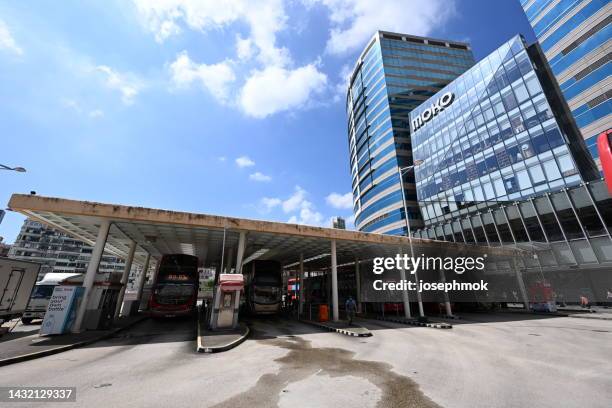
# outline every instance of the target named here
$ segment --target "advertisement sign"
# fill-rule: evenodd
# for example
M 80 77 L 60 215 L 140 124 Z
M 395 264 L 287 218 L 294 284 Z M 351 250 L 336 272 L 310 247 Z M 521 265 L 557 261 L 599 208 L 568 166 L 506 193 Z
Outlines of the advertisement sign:
M 40 334 L 61 334 L 67 332 L 71 326 L 75 318 L 78 300 L 82 296 L 83 288 L 78 286 L 56 286 L 49 302 L 47 310 L 40 330 Z
M 213 299 L 213 294 L 215 275 L 215 270 L 212 268 L 198 268 L 199 276 L 199 290 L 198 299 Z

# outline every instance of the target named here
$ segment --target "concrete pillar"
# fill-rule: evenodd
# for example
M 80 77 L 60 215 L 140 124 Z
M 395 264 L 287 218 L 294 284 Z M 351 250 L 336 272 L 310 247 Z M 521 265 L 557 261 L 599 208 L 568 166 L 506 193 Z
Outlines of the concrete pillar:
M 339 321 L 338 289 L 337 266 L 336 241 L 332 239 L 331 244 L 331 273 L 332 301 L 333 321 Z
M 529 300 L 524 283 L 524 281 L 522 277 L 522 274 L 517 265 L 515 260 L 513 260 L 513 264 L 519 288 L 526 312 L 530 310 Z
M 150 254 L 148 252 L 147 254 L 141 275 L 139 278 L 138 284 L 137 301 L 138 308 L 139 308 L 142 301 L 142 297 L 147 274 L 149 267 L 150 258 Z
M 404 310 L 404 317 L 408 319 L 412 318 L 411 317 L 411 311 L 410 306 L 408 289 L 406 288 L 402 290 L 402 298 Z M 400 269 L 400 278 L 402 282 L 403 283 L 407 283 L 408 281 L 406 277 L 406 271 L 404 267 L 403 262 Z M 403 251 L 399 250 L 401 251 L 399 252 L 403 254 Z
M 300 254 L 299 269 L 299 317 L 302 317 L 303 313 L 304 305 L 304 299 L 305 289 L 304 280 L 305 276 L 304 267 L 304 258 L 302 253 Z
M 239 312 L 240 302 L 240 298 L 241 290 L 236 290 L 235 293 L 234 301 L 233 314 L 232 328 L 234 329 L 238 326 Z
M 239 238 L 237 254 L 236 265 L 235 272 L 238 274 L 242 273 L 242 264 L 244 256 L 246 245 L 246 233 L 245 231 L 241 231 L 239 235 Z
M 121 278 L 121 288 L 118 296 L 117 301 L 114 317 L 115 320 L 119 317 L 121 309 L 123 305 L 123 301 L 130 272 L 136 248 L 136 242 L 132 240 L 130 244 L 128 252 L 122 277 Z
M 356 294 L 357 312 L 360 313 L 362 312 L 361 299 L 360 275 L 360 268 L 359 270 L 360 262 L 356 257 L 355 262 L 355 267 L 356 289 Z
M 452 316 L 452 312 L 449 295 L 447 291 L 444 291 L 444 299 L 446 314 L 448 317 Z M 439 269 L 439 274 L 440 282 L 442 283 L 446 283 L 446 281 L 445 274 L 443 269 Z
M 414 276 L 415 282 L 417 286 L 417 299 L 420 317 L 425 317 L 423 303 L 422 299 L 422 295 L 418 288 L 419 283 L 418 272 L 415 271 Z
M 99 228 L 98 233 L 83 283 L 84 291 L 82 299 L 77 311 L 76 319 L 72 328 L 72 332 L 76 333 L 81 332 L 81 328 L 85 315 L 88 303 L 93 287 L 99 266 L 104 250 L 111 224 L 110 220 L 102 220 Z

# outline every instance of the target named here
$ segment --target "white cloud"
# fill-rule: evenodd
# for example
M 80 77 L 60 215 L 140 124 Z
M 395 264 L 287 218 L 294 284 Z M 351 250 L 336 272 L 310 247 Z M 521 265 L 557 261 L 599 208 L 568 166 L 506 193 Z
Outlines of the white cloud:
M 271 177 L 260 172 L 256 172 L 249 175 L 249 179 L 254 181 L 263 182 L 267 182 L 271 181 Z
M 330 194 L 326 197 L 326 202 L 331 206 L 337 209 L 351 209 L 353 206 L 352 198 L 353 199 L 351 191 L 345 194 L 339 194 L 334 192 Z
M 254 56 L 255 50 L 253 42 L 250 38 L 242 38 L 239 34 L 236 37 L 236 54 L 240 60 L 248 60 Z
M 281 205 L 282 201 L 281 199 L 277 198 L 271 198 L 265 197 L 261 199 L 261 204 L 264 208 L 265 212 L 269 212 L 270 211 L 274 208 Z
M 315 210 L 314 206 L 310 201 L 306 199 L 307 192 L 299 186 L 295 186 L 295 191 L 288 199 L 282 202 L 281 207 L 285 213 L 290 213 L 295 211 L 299 211 L 297 215 L 292 215 L 287 222 L 292 223 L 321 226 L 323 223 L 324 218 L 321 213 Z
M 347 93 L 348 87 L 353 69 L 349 64 L 342 65 L 342 67 L 338 76 L 339 80 L 334 87 L 334 102 L 345 101 Z
M 13 53 L 20 56 L 23 55 L 23 49 L 18 46 L 9 29 L 5 22 L 2 20 L 0 20 L 0 50 L 3 49 Z
M 260 207 L 262 212 L 267 213 L 273 209 L 279 207 L 285 214 L 289 214 L 293 213 L 288 220 L 289 223 L 304 224 L 309 225 L 322 226 L 324 223 L 324 217 L 307 198 L 308 193 L 304 189 L 299 186 L 295 186 L 295 189 L 292 195 L 288 198 L 284 200 L 277 198 L 271 198 L 265 197 L 260 200 Z
M 263 118 L 278 112 L 304 107 L 310 99 L 313 93 L 320 93 L 325 89 L 327 82 L 327 76 L 318 70 L 313 63 L 294 70 L 290 70 L 274 66 L 269 66 L 262 70 L 254 71 L 250 78 L 248 78 L 240 94 L 240 106 L 247 115 L 259 118 Z
M 313 210 L 310 206 L 305 206 L 300 209 L 299 215 L 294 215 L 290 217 L 288 221 L 289 223 L 309 225 L 318 226 L 323 226 L 323 222 L 324 218 L 322 214 L 318 212 Z
M 228 60 L 215 64 L 210 65 L 204 64 L 198 64 L 192 61 L 186 51 L 182 51 L 170 66 L 171 78 L 175 86 L 180 87 L 185 87 L 189 85 L 193 82 L 199 82 L 202 87 L 207 90 L 218 100 L 224 103 L 228 101 L 229 97 L 229 86 L 235 79 L 235 74 Z
M 104 74 L 106 86 L 112 89 L 118 90 L 121 93 L 123 104 L 130 105 L 134 103 L 134 99 L 139 92 L 141 87 L 140 82 L 130 75 L 120 73 L 105 65 L 100 65 L 95 68 L 95 70 Z
M 254 164 L 256 163 L 247 156 L 240 156 L 242 157 L 238 157 L 235 161 L 238 166 L 242 168 L 244 167 L 248 167 L 256 165 Z
M 455 12 L 455 5 L 453 0 L 397 0 L 374 1 L 370 0 L 310 0 L 306 3 L 321 3 L 329 8 L 332 27 L 327 45 L 327 51 L 332 54 L 341 54 L 362 49 L 368 41 L 377 30 L 403 32 L 415 35 L 429 35 L 434 27 L 443 25 Z
M 226 156 L 222 156 L 218 157 L 218 160 L 222 162 L 224 162 L 228 159 L 227 158 Z
M 304 202 L 310 203 L 306 201 L 306 191 L 299 186 L 295 186 L 295 191 L 288 199 L 282 202 L 282 208 L 285 213 L 293 212 L 302 206 Z
M 249 28 L 250 39 L 259 51 L 258 57 L 266 66 L 271 64 L 283 66 L 291 62 L 288 49 L 276 46 L 276 34 L 285 28 L 287 19 L 285 12 L 283 0 L 261 0 L 257 1 L 247 0 L 220 1 L 215 0 L 133 0 L 139 13 L 148 29 L 155 33 L 156 40 L 161 43 L 168 38 L 181 32 L 181 24 L 193 30 L 203 32 L 214 29 L 222 29 L 234 23 L 246 24 Z
M 100 118 L 104 116 L 104 112 L 103 111 L 99 109 L 94 109 L 96 110 L 91 110 L 88 114 L 89 117 L 92 118 Z
M 285 10 L 286 0 L 237 0 L 227 1 L 205 0 L 132 0 L 146 27 L 154 33 L 159 43 L 178 33 L 184 28 L 204 33 L 213 30 L 235 30 L 235 57 L 231 65 L 228 59 L 213 65 L 197 64 L 191 61 L 185 51 L 171 64 L 172 78 L 175 85 L 186 85 L 197 80 L 221 102 L 241 109 L 246 115 L 257 118 L 263 118 L 276 113 L 311 106 L 311 97 L 327 88 L 327 76 L 319 70 L 316 63 L 295 67 L 289 50 L 277 43 L 277 35 L 287 28 L 288 17 Z M 237 80 L 235 70 L 249 73 L 239 79 L 245 82 L 239 87 L 231 87 Z M 239 32 L 246 26 L 247 33 Z M 234 96 L 230 91 L 230 87 L 235 90 Z

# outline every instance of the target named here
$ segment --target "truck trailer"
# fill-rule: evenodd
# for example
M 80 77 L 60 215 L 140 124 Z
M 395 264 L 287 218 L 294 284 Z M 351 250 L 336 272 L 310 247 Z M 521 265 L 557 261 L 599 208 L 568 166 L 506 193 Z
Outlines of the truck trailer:
M 0 324 L 6 321 L 22 316 L 26 309 L 33 288 L 36 282 L 41 264 L 7 258 L 0 258 Z

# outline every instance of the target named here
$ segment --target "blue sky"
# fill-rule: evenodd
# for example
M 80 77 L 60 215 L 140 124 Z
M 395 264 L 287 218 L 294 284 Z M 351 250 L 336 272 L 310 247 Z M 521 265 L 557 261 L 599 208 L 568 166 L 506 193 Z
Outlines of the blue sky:
M 40 195 L 327 226 L 332 215 L 352 216 L 344 96 L 345 76 L 368 39 L 378 29 L 471 42 L 476 59 L 480 59 L 516 33 L 524 33 L 529 43 L 535 39 L 518 0 L 294 0 L 228 1 L 166 0 L 48 1 L 28 2 L 5 0 L 0 3 L 0 164 L 27 167 L 27 173 L 0 172 L 0 201 L 5 207 L 12 193 L 35 191 Z M 24 217 L 8 211 L 0 227 L 0 234 L 10 243 L 16 237 Z

